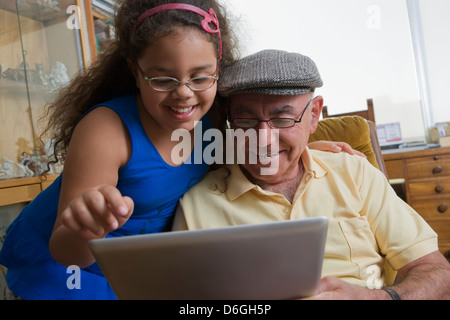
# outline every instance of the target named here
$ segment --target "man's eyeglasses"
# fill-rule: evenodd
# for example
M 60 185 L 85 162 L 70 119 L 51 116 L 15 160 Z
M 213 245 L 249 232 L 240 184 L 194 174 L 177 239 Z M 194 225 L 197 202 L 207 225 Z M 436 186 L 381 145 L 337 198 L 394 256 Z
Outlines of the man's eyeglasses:
M 245 129 L 254 128 L 260 123 L 263 122 L 268 123 L 271 128 L 281 129 L 294 127 L 297 123 L 301 123 L 302 120 L 313 99 L 311 99 L 305 108 L 299 120 L 292 119 L 288 118 L 276 118 L 268 120 L 251 119 L 245 118 L 237 118 L 230 120 L 236 127 Z
M 187 81 L 179 81 L 178 79 L 170 77 L 157 77 L 151 78 L 147 77 L 137 62 L 136 64 L 144 79 L 155 91 L 162 92 L 169 92 L 173 91 L 178 88 L 180 84 L 184 84 L 193 91 L 199 92 L 200 91 L 204 91 L 210 89 L 220 78 L 216 75 L 195 77 Z

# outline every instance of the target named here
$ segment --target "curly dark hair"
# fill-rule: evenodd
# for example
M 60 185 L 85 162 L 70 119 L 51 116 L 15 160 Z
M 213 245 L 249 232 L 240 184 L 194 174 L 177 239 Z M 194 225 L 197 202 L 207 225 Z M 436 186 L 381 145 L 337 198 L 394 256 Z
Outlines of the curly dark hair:
M 219 63 L 219 73 L 238 58 L 237 40 L 232 33 L 231 26 L 224 8 L 215 0 L 120 0 L 115 19 L 115 38 L 102 53 L 101 59 L 85 70 L 76 75 L 69 85 L 60 91 L 55 101 L 48 105 L 44 117 L 47 121 L 47 125 L 41 136 L 41 142 L 44 137 L 53 139 L 53 155 L 49 161 L 50 163 L 64 162 L 67 150 L 75 127 L 85 113 L 92 107 L 121 95 L 139 92 L 133 74 L 135 70 L 130 69 L 127 61 L 136 61 L 141 57 L 145 49 L 156 41 L 176 31 L 177 28 L 184 27 L 196 28 L 202 31 L 209 40 L 216 46 L 218 55 L 220 42 L 217 34 L 209 34 L 204 31 L 201 25 L 203 17 L 195 13 L 185 11 L 173 10 L 162 13 L 145 20 L 133 33 L 132 30 L 137 20 L 143 13 L 156 6 L 171 3 L 185 3 L 194 5 L 208 12 L 211 7 L 219 18 L 222 41 L 222 58 Z M 211 110 L 213 120 L 218 125 L 223 122 L 223 109 L 218 107 L 220 98 L 218 94 L 216 100 Z

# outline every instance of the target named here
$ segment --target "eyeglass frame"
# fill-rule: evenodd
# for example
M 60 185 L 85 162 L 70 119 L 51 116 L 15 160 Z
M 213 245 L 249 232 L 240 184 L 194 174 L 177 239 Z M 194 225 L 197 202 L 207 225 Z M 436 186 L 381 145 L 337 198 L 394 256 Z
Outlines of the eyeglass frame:
M 271 128 L 276 129 L 286 129 L 294 127 L 296 124 L 301 123 L 304 116 L 307 110 L 310 106 L 314 98 L 311 98 L 301 115 L 300 119 L 296 120 L 292 118 L 274 118 L 267 120 L 263 120 L 247 118 L 235 118 L 229 121 L 232 123 L 235 123 L 235 120 L 254 120 L 258 122 L 252 127 L 241 127 L 237 125 L 236 126 L 242 129 L 250 129 L 254 128 L 260 123 L 267 123 Z M 270 122 L 274 120 L 289 120 L 293 121 L 293 125 L 286 127 L 281 127 L 273 126 Z
M 176 90 L 181 84 L 185 84 L 189 89 L 195 92 L 200 92 L 205 91 L 211 88 L 218 82 L 219 78 L 220 77 L 216 74 L 217 72 L 217 67 L 214 75 L 208 76 L 204 76 L 194 77 L 190 79 L 187 81 L 181 81 L 173 77 L 157 77 L 149 78 L 142 69 L 139 65 L 137 61 L 135 63 L 142 76 L 149 86 L 154 90 L 158 92 L 171 92 Z M 158 79 L 174 80 L 178 83 L 177 86 L 170 90 L 163 90 L 154 88 L 151 83 L 153 80 L 157 80 Z M 202 79 L 200 78 L 205 78 L 214 79 L 214 82 L 208 88 L 202 89 L 194 89 L 190 87 L 191 80 L 192 81 L 196 79 Z

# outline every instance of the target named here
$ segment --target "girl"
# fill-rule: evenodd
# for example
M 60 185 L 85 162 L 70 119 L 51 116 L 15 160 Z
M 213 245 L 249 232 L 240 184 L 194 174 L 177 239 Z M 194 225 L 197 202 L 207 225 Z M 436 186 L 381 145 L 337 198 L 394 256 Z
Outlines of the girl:
M 58 98 L 49 108 L 51 115 L 48 128 L 54 130 L 55 152 L 64 162 L 64 172 L 54 183 L 27 206 L 10 227 L 0 255 L 0 263 L 8 268 L 8 287 L 14 294 L 25 299 L 114 299 L 115 296 L 97 265 L 86 243 L 92 239 L 162 232 L 169 230 L 177 202 L 182 195 L 205 175 L 209 167 L 205 164 L 188 164 L 177 166 L 171 161 L 171 152 L 176 143 L 171 141 L 172 132 L 179 128 L 193 132 L 195 121 L 203 121 L 203 131 L 211 128 L 211 117 L 206 115 L 215 101 L 218 77 L 222 68 L 234 61 L 233 40 L 223 8 L 214 0 L 196 0 L 167 3 L 163 0 L 124 0 L 119 9 L 115 21 L 117 39 L 103 56 L 99 64 L 73 80 L 70 86 L 61 92 Z M 76 275 L 79 286 L 70 283 Z M 79 268 L 81 274 L 71 274 Z

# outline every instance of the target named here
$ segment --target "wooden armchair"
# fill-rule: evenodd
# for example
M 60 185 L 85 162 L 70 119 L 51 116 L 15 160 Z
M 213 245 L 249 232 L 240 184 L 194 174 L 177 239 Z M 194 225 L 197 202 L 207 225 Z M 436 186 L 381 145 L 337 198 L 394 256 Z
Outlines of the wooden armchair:
M 322 112 L 323 119 L 329 118 L 332 117 L 353 116 L 360 116 L 366 119 L 375 123 L 376 123 L 375 118 L 374 108 L 373 99 L 368 99 L 367 102 L 368 107 L 367 110 L 356 111 L 348 113 L 336 114 L 330 115 L 328 111 L 328 107 L 324 105 Z
M 367 110 L 363 110 L 346 113 L 329 115 L 328 107 L 324 106 L 322 112 L 323 119 L 334 118 L 346 117 L 351 116 L 358 116 L 366 119 L 367 123 L 369 127 L 370 140 L 372 145 L 373 151 L 375 155 L 376 165 L 387 177 L 387 170 L 385 165 L 378 138 L 376 129 L 376 125 L 374 109 L 373 99 L 367 99 Z M 354 149 L 356 148 L 350 143 Z M 333 139 L 333 141 L 339 141 L 334 139 Z M 348 143 L 350 141 L 343 141 Z M 356 149 L 360 152 L 361 150 Z

